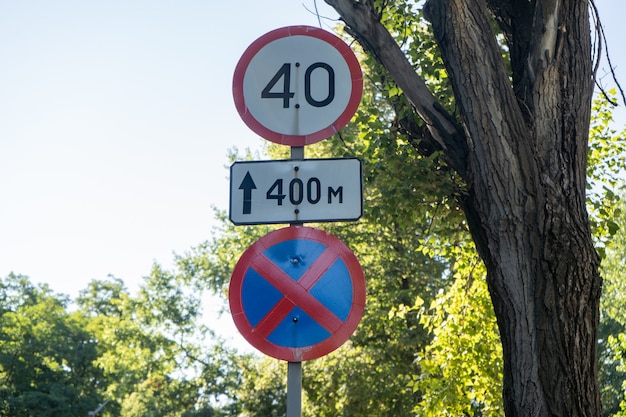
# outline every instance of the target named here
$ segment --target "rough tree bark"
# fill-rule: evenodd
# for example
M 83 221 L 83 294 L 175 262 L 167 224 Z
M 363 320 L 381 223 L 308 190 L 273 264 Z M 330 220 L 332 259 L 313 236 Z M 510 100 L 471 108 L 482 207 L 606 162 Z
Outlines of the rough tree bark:
M 424 139 L 432 147 L 443 150 L 448 162 L 466 181 L 469 193 L 461 200 L 475 244 L 487 267 L 489 287 L 500 330 L 504 356 L 504 404 L 507 417 L 530 416 L 601 416 L 601 409 L 597 379 L 597 336 L 601 279 L 598 272 L 599 260 L 592 241 L 585 204 L 587 146 L 593 83 L 589 12 L 587 0 L 427 0 L 423 13 L 430 22 L 452 85 L 461 120 L 457 121 L 439 105 L 386 28 L 379 22 L 379 2 L 372 0 L 324 0 L 338 11 L 352 35 L 386 68 L 430 130 Z M 491 26 L 495 21 L 507 40 L 511 63 L 508 71 Z

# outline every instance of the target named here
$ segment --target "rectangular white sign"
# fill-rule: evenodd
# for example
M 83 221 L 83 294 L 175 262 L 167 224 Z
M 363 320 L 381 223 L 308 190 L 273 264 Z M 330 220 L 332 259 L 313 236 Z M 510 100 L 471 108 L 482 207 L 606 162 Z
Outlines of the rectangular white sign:
M 230 204 L 229 217 L 235 225 L 338 221 L 351 221 L 359 219 L 363 212 L 362 174 L 361 161 L 355 158 L 338 159 L 273 160 L 267 161 L 251 161 L 235 162 L 230 168 Z

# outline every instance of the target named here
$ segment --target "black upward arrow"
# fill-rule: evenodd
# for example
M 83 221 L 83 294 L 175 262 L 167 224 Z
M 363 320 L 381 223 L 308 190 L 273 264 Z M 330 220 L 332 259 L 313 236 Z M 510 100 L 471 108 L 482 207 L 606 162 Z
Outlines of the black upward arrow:
M 243 202 L 243 214 L 251 214 L 252 200 L 252 190 L 257 188 L 248 170 L 239 188 L 244 191 Z

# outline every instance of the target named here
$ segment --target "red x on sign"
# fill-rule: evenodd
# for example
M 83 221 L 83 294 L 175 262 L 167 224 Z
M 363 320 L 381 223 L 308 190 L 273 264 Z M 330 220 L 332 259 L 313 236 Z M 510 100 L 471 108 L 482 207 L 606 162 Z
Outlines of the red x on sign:
M 242 256 L 235 267 L 230 284 L 229 301 L 234 321 L 241 334 L 256 348 L 273 357 L 289 361 L 302 361 L 318 358 L 341 346 L 352 334 L 360 321 L 365 306 L 365 283 L 361 267 L 353 253 L 339 239 L 320 230 L 304 227 L 288 227 L 271 233 L 254 243 Z

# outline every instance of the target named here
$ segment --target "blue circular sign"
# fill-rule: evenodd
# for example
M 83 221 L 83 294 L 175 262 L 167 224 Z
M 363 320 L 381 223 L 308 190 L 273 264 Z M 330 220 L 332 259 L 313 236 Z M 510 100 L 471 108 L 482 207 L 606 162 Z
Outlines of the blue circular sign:
M 365 283 L 362 270 L 355 256 L 343 242 L 328 233 L 308 227 L 287 227 L 273 232 L 263 237 L 246 250 L 238 262 L 232 276 L 229 292 L 229 301 L 232 315 L 238 329 L 247 341 L 267 355 L 287 361 L 304 361 L 324 356 L 340 346 L 351 336 L 361 319 L 365 304 Z

